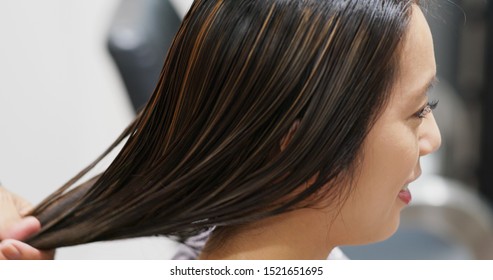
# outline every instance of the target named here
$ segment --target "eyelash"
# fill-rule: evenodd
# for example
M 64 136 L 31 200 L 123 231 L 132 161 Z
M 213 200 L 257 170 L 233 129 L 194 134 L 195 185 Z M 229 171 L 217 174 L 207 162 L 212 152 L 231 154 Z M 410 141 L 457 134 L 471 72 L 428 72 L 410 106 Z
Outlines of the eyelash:
M 431 102 L 429 102 L 427 103 L 424 108 L 423 108 L 419 111 L 416 113 L 416 117 L 420 119 L 421 119 L 425 118 L 427 114 L 431 112 L 438 106 L 439 100 L 435 100 Z

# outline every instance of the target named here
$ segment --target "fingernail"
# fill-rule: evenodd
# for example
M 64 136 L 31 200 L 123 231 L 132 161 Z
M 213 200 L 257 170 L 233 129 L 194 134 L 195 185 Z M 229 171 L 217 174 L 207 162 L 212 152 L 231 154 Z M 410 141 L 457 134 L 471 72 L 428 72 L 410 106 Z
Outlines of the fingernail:
M 7 244 L 9 243 L 5 244 L 1 247 L 0 248 L 1 251 L 6 258 L 10 260 L 19 260 L 21 257 L 20 251 L 12 244 Z

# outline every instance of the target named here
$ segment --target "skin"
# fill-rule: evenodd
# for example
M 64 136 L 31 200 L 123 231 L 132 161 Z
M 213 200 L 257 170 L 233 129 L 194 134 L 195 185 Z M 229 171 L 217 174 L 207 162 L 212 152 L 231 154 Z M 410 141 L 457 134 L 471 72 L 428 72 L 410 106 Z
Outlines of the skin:
M 415 115 L 428 103 L 426 92 L 436 75 L 436 69 L 432 38 L 428 25 L 420 9 L 415 5 L 408 33 L 403 43 L 399 74 L 394 86 L 391 100 L 365 139 L 358 175 L 353 181 L 353 191 L 346 202 L 339 208 L 329 207 L 322 202 L 318 207 L 301 209 L 286 213 L 237 228 L 228 233 L 226 238 L 219 241 L 214 233 L 200 257 L 204 259 L 324 259 L 335 246 L 350 244 L 364 244 L 386 239 L 395 232 L 399 224 L 400 212 L 406 205 L 398 196 L 403 186 L 415 180 L 421 173 L 419 158 L 439 149 L 441 141 L 440 134 L 432 113 L 427 114 L 422 120 Z M 0 244 L 0 259 L 40 259 L 53 257 L 52 252 L 41 252 L 19 241 L 11 240 L 3 240 Z M 17 218 L 20 222 L 0 231 L 4 238 L 15 238 L 20 240 L 40 229 L 34 218 Z M 289 135 L 281 144 L 281 149 L 290 138 Z M 307 184 L 313 183 L 312 179 Z
M 399 77 L 394 87 L 392 98 L 388 107 L 370 132 L 364 144 L 364 158 L 361 170 L 354 193 L 341 211 L 341 216 L 336 223 L 342 225 L 340 230 L 346 233 L 340 238 L 340 244 L 359 244 L 380 241 L 389 237 L 396 231 L 399 224 L 400 212 L 406 205 L 398 196 L 402 187 L 417 179 L 421 175 L 420 158 L 433 152 L 439 148 L 441 141 L 440 133 L 432 113 L 427 114 L 424 118 L 420 118 L 415 115 L 428 103 L 427 91 L 436 79 L 436 68 L 432 36 L 428 25 L 420 9 L 415 6 L 409 32 L 402 50 L 403 54 L 400 70 Z
M 23 240 L 40 230 L 41 226 L 38 220 L 33 217 L 27 217 L 23 218 L 30 210 L 32 208 L 31 204 L 24 199 L 8 191 L 4 188 L 0 186 L 0 213 L 3 213 L 0 217 L 0 260 L 41 259 L 54 259 L 54 251 L 40 251 L 17 240 Z
M 362 159 L 359 165 L 359 175 L 353 181 L 353 191 L 342 207 L 338 208 L 321 205 L 312 209 L 302 209 L 283 214 L 234 230 L 221 242 L 213 242 L 215 246 L 207 246 L 200 258 L 207 259 L 325 259 L 334 246 L 364 244 L 383 240 L 391 236 L 398 228 L 401 210 L 407 205 L 397 196 L 402 188 L 419 177 L 421 173 L 419 158 L 433 152 L 439 148 L 441 141 L 440 133 L 432 113 L 428 113 L 423 119 L 416 115 L 428 102 L 426 91 L 435 79 L 436 67 L 431 32 L 422 11 L 414 5 L 410 26 L 402 46 L 402 52 L 398 77 L 393 87 L 391 100 L 365 139 Z M 219 237 L 212 235 L 212 239 Z

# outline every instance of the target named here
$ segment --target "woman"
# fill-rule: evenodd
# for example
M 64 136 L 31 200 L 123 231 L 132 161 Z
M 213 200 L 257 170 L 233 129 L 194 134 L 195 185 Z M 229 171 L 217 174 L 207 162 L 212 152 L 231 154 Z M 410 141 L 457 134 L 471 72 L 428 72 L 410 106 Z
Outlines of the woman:
M 431 111 L 437 103 L 428 101 L 427 92 L 435 80 L 436 69 L 430 30 L 416 0 L 244 0 L 196 0 L 184 20 L 167 57 L 160 79 L 153 96 L 144 110 L 109 150 L 127 138 L 124 148 L 105 172 L 67 192 L 93 164 L 31 212 L 42 224 L 41 230 L 24 242 L 7 241 L 0 246 L 0 251 L 17 250 L 18 256 L 42 257 L 37 249 L 49 249 L 89 242 L 158 234 L 171 236 L 183 241 L 199 233 L 214 228 L 201 254 L 200 259 L 324 259 L 335 246 L 361 244 L 383 240 L 394 233 L 399 223 L 400 212 L 412 199 L 407 186 L 421 175 L 419 158 L 436 150 L 440 144 L 440 135 Z M 39 229 L 31 217 L 30 228 L 30 233 Z

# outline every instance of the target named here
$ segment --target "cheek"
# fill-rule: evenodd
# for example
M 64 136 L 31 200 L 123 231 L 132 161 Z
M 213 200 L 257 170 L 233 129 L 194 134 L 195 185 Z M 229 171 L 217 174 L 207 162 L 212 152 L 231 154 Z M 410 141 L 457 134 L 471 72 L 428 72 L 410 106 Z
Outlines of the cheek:
M 371 182 L 375 189 L 373 191 L 380 189 L 383 191 L 396 190 L 400 190 L 404 184 L 411 176 L 419 158 L 419 143 L 415 134 L 408 127 L 401 125 L 387 126 L 387 128 L 377 131 L 378 136 L 370 138 L 367 144 L 365 144 L 365 152 L 362 169 L 362 177 Z
M 359 173 L 353 191 L 345 207 L 344 215 L 347 221 L 351 221 L 352 231 L 361 233 L 361 237 L 366 239 L 361 242 L 371 242 L 385 239 L 395 232 L 399 223 L 400 210 L 405 206 L 398 198 L 399 192 L 406 182 L 410 178 L 417 163 L 419 155 L 418 142 L 414 134 L 406 133 L 406 129 L 390 128 L 386 130 L 370 133 L 364 145 L 364 154 L 359 169 Z

